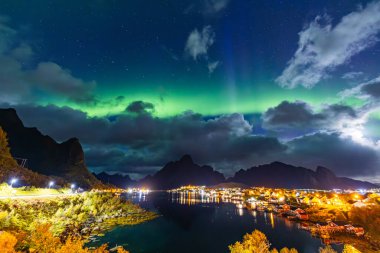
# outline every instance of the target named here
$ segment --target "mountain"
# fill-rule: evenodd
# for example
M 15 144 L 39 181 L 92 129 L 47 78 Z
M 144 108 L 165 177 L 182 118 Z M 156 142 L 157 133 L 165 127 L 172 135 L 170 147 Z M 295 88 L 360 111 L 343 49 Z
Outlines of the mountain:
M 252 167 L 246 170 L 238 170 L 233 177 L 228 179 L 228 181 L 242 183 L 252 186 L 261 186 L 277 188 L 302 188 L 325 189 L 346 189 L 369 188 L 377 188 L 378 186 L 371 183 L 352 179 L 343 177 L 338 177 L 329 169 L 319 166 L 317 167 L 316 171 L 301 167 L 294 166 L 279 162 L 274 162 L 269 164 Z
M 54 176 L 61 177 L 70 182 L 74 183 L 83 188 L 98 187 L 102 186 L 101 182 L 97 179 L 88 170 L 84 161 L 84 155 L 82 147 L 78 139 L 72 138 L 62 143 L 58 143 L 49 136 L 43 134 L 36 128 L 25 127 L 14 109 L 0 109 L 0 125 L 3 129 L 7 133 L 12 156 L 27 159 L 27 167 L 32 171 L 49 176 Z
M 225 181 L 223 174 L 213 170 L 213 168 L 209 166 L 201 166 L 194 163 L 190 155 L 184 155 L 180 160 L 176 161 L 170 162 L 152 176 L 146 178 L 140 182 L 145 185 L 149 185 L 152 189 L 170 189 L 179 187 L 185 185 L 207 185 L 211 186 Z
M 136 183 L 136 181 L 132 180 L 129 175 L 111 174 L 109 174 L 105 172 L 102 172 L 98 174 L 93 173 L 95 177 L 103 183 L 106 184 L 110 184 L 117 187 L 122 188 L 130 187 L 135 185 Z

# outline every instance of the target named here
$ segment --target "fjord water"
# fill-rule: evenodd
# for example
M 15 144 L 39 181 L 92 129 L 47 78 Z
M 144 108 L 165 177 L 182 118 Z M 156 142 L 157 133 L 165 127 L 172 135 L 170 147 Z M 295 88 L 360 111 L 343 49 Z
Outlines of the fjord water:
M 134 226 L 127 226 L 117 227 L 107 233 L 92 245 L 107 243 L 112 247 L 117 245 L 122 246 L 134 253 L 185 253 L 189 252 L 219 253 L 228 252 L 228 245 L 242 239 L 244 234 L 257 229 L 265 233 L 272 245 L 278 249 L 284 247 L 293 247 L 304 253 L 316 253 L 322 245 L 320 239 L 311 237 L 309 233 L 298 228 L 298 224 L 273 214 L 239 209 L 232 203 L 222 203 L 208 202 L 199 198 L 185 199 L 178 196 L 163 192 L 155 192 L 146 196 L 130 195 L 125 196 L 144 208 L 158 212 L 160 217 L 154 220 Z M 342 248 L 335 245 L 336 250 Z

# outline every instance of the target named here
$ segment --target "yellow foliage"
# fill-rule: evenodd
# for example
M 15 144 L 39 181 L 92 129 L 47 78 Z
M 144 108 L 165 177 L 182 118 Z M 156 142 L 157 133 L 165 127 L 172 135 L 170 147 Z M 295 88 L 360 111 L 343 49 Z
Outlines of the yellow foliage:
M 56 253 L 59 248 L 61 242 L 60 241 L 58 237 L 54 237 L 50 230 L 51 225 L 49 224 L 44 224 L 37 226 L 35 232 L 31 234 L 30 241 L 30 245 L 32 249 L 38 252 L 49 253 Z
M 361 253 L 361 251 L 357 250 L 357 249 L 350 245 L 346 244 L 345 246 L 344 244 L 344 248 L 342 252 L 343 253 Z
M 264 233 L 260 232 L 259 230 L 256 230 L 250 234 L 246 234 L 243 238 L 243 243 L 237 242 L 234 244 L 229 246 L 230 252 L 233 253 L 253 253 L 251 252 L 260 253 L 270 253 L 269 247 L 270 247 L 269 241 L 267 239 Z
M 338 253 L 329 245 L 327 245 L 327 246 L 323 248 L 319 248 L 319 253 Z
M 79 239 L 75 239 L 71 237 L 69 237 L 66 241 L 60 248 L 57 252 L 58 253 L 69 253 L 73 252 L 78 253 L 87 253 L 90 251 L 86 248 L 83 248 L 83 241 Z
M 298 253 L 298 251 L 297 250 L 293 248 L 290 249 L 286 247 L 284 249 L 283 247 L 280 251 L 280 253 Z
M 95 249 L 91 250 L 85 246 L 84 248 L 85 241 L 80 238 L 72 237 L 68 237 L 66 241 L 62 243 L 59 238 L 54 236 L 50 231 L 51 224 L 44 224 L 37 226 L 35 231 L 30 237 L 29 243 L 30 247 L 28 252 L 33 253 L 108 253 L 111 251 L 107 250 L 107 243 Z M 18 241 L 16 237 L 10 233 L 4 232 L 0 232 L 0 253 L 20 253 L 15 249 Z M 117 248 L 117 253 L 130 253 L 121 247 Z M 23 236 L 19 237 L 22 238 Z
M 117 253 L 128 253 L 130 252 L 126 250 L 121 247 L 120 246 L 117 250 Z
M 7 135 L 5 131 L 0 127 L 0 167 L 7 168 L 17 166 L 17 163 L 12 156 L 10 152 L 10 148 L 9 148 Z
M 250 234 L 246 234 L 243 238 L 243 242 L 237 242 L 234 244 L 229 246 L 230 252 L 231 253 L 278 253 L 278 250 L 274 248 L 274 249 L 270 250 L 270 244 L 267 238 L 264 233 L 263 233 L 258 230 L 256 230 Z M 281 249 L 279 253 L 298 253 L 298 251 L 297 250 L 293 248 L 289 249 L 285 247 L 285 248 Z
M 0 232 L 0 248 L 2 253 L 16 253 L 16 250 L 14 249 L 17 242 L 17 241 L 16 237 L 9 233 L 5 232 Z

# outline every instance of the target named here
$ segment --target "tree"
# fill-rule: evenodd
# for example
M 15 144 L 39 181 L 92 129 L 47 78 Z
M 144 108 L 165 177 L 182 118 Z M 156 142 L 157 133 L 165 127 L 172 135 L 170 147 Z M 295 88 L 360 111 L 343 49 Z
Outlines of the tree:
M 328 245 L 323 248 L 319 248 L 319 253 L 338 253 L 329 245 Z
M 231 253 L 278 253 L 278 250 L 274 248 L 270 251 L 270 244 L 267 238 L 264 233 L 263 233 L 258 230 L 256 230 L 250 234 L 246 234 L 243 238 L 243 242 L 237 242 L 234 244 L 229 246 L 230 252 Z M 293 248 L 289 249 L 286 247 L 282 249 L 281 249 L 280 253 L 298 253 L 298 251 L 297 250 Z
M 281 253 L 298 253 L 298 251 L 296 249 L 292 248 L 290 249 L 286 247 L 285 247 L 281 249 L 280 252 Z
M 11 155 L 9 146 L 6 132 L 0 127 L 0 169 L 1 167 L 5 168 L 9 168 L 12 167 L 17 166 L 17 163 Z
M 17 242 L 17 241 L 16 237 L 11 234 L 7 232 L 0 232 L 0 248 L 2 253 L 16 253 L 15 246 Z
M 343 246 L 345 247 L 344 248 L 342 252 L 343 253 L 361 253 L 361 252 L 352 246 L 347 244 Z
M 50 230 L 51 225 L 49 224 L 43 224 L 38 226 L 37 226 L 35 230 L 31 235 L 30 240 L 30 248 L 37 252 L 49 253 L 53 253 L 57 252 L 60 246 L 60 241 L 58 237 L 54 237 Z
M 266 237 L 264 233 L 263 233 L 258 230 L 256 230 L 250 234 L 248 234 L 244 235 L 242 243 L 238 242 L 234 244 L 229 246 L 230 252 L 233 253 L 253 253 L 251 252 L 260 253 L 270 253 L 270 244 Z

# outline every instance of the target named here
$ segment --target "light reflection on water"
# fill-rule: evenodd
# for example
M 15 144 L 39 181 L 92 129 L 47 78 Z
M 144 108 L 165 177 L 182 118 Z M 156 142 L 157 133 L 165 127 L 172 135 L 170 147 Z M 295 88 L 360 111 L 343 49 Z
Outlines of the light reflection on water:
M 227 203 L 242 204 L 242 201 L 236 200 L 229 198 L 218 197 L 212 196 L 208 196 L 204 194 L 202 194 L 191 192 L 180 192 L 178 193 L 171 193 L 171 201 L 174 203 L 178 203 L 184 205 L 195 205 L 201 203 Z
M 210 196 L 204 196 L 188 193 L 178 193 L 172 194 L 156 192 L 147 195 L 131 194 L 125 197 L 145 208 L 156 212 L 161 216 L 152 221 L 135 226 L 125 226 L 119 227 L 107 233 L 92 245 L 97 246 L 108 242 L 110 246 L 125 245 L 127 249 L 134 253 L 169 253 L 216 252 L 227 253 L 229 245 L 243 238 L 244 234 L 257 229 L 265 233 L 273 246 L 278 249 L 286 246 L 295 248 L 304 253 L 316 253 L 321 245 L 320 239 L 311 237 L 308 232 L 298 229 L 297 224 L 274 214 L 260 211 L 237 208 L 236 204 L 240 202 L 230 199 L 214 198 Z M 340 246 L 334 246 L 335 249 L 341 250 Z

